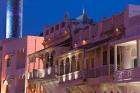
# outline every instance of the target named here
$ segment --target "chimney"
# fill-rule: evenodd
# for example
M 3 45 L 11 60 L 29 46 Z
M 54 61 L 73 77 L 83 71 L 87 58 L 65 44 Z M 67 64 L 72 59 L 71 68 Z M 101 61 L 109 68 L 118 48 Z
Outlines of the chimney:
M 22 14 L 23 10 L 22 12 L 23 8 L 23 0 L 7 0 L 7 8 L 6 12 L 7 10 L 6 17 L 6 36 L 7 40 L 9 38 L 21 38 L 22 36 Z

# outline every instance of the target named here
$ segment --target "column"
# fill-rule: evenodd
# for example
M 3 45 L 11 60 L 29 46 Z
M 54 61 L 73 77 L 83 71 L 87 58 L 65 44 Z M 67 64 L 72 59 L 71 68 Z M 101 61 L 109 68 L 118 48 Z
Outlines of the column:
M 58 75 L 62 74 L 61 73 L 61 63 L 59 59 L 58 61 Z
M 64 74 L 66 74 L 66 58 L 63 63 L 64 67 Z
M 36 67 L 34 68 L 39 69 L 39 57 L 36 57 L 36 61 L 35 64 L 36 62 Z
M 108 44 L 107 53 L 107 59 L 109 71 L 108 75 L 109 74 L 110 75 L 111 68 L 110 65 L 110 46 Z
M 35 58 L 33 62 L 33 69 L 35 69 L 36 57 Z
M 101 50 L 100 54 L 101 52 L 101 56 L 100 63 L 101 61 L 100 65 L 102 68 L 103 64 L 103 46 L 102 45 Z
M 71 70 L 72 66 L 72 58 L 69 58 L 70 65 L 69 72 L 70 74 L 72 72 L 72 68 Z
M 104 75 L 106 71 L 104 71 L 105 69 L 104 70 L 103 59 L 103 46 L 101 46 L 101 52 L 100 50 L 101 55 L 100 53 L 101 57 L 100 62 L 101 62 L 99 68 L 101 69 L 99 73 L 101 74 L 99 75 Z
M 49 58 L 48 63 L 48 67 L 51 67 L 51 57 L 49 53 L 48 56 Z
M 76 55 L 75 57 L 76 67 L 75 65 L 76 68 L 75 69 L 76 71 L 79 70 L 78 67 L 78 58 L 79 60 L 78 55 Z
M 117 45 L 115 45 L 114 48 L 114 70 L 117 71 Z
M 40 60 L 42 59 L 38 58 L 38 69 L 42 69 L 40 66 Z
M 82 67 L 80 68 L 85 70 L 86 68 L 86 52 L 84 48 L 83 56 L 82 60 L 83 58 L 84 62 L 82 62 Z
M 132 48 L 128 46 L 123 47 L 123 51 L 122 49 L 123 55 L 123 59 L 122 57 L 123 65 L 123 69 L 128 69 L 132 68 L 132 59 L 131 54 Z
M 137 40 L 137 59 L 138 67 L 140 67 L 140 40 Z

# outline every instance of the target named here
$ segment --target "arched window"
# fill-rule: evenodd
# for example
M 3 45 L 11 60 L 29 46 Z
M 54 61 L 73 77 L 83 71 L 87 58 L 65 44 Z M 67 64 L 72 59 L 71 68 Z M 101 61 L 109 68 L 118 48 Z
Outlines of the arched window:
M 76 69 L 77 68 L 76 70 L 80 70 L 80 59 L 82 59 L 82 57 L 80 53 L 78 56 L 77 65 Z
M 72 72 L 76 71 L 76 60 L 74 55 L 72 58 L 71 66 Z
M 65 71 L 67 75 L 70 71 L 70 62 L 69 58 L 66 58 Z
M 64 73 L 64 61 L 62 60 L 60 64 L 60 75 L 63 75 Z
M 25 49 L 20 49 L 18 52 L 17 50 L 16 59 L 17 57 L 16 61 L 17 59 L 16 63 L 16 67 L 17 69 L 22 68 L 26 67 L 25 66 L 26 54 Z
M 5 56 L 5 60 L 7 64 L 7 66 L 8 68 L 11 64 L 12 58 L 12 56 L 8 54 Z
M 55 51 L 53 51 L 50 56 L 50 66 L 53 66 L 54 61 Z
M 45 53 L 45 58 L 46 68 L 48 68 L 50 64 L 49 61 L 50 61 L 49 58 L 49 53 Z

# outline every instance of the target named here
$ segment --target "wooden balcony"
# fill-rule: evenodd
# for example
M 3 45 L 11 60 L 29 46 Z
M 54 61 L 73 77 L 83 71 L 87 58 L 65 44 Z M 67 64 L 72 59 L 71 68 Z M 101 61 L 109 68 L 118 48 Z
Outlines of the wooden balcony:
M 75 71 L 67 74 L 57 75 L 59 74 L 55 73 L 54 68 L 42 69 L 36 70 L 32 70 L 34 71 L 30 73 L 29 77 L 29 81 L 35 82 L 39 82 L 39 81 L 41 82 L 46 81 L 55 80 L 59 82 L 60 84 L 64 84 L 68 83 L 69 84 L 74 82 L 79 83 L 85 82 L 89 79 L 104 77 L 108 77 L 108 76 L 113 78 L 114 72 L 114 66 L 112 65 L 106 65 L 101 67 L 100 67 L 88 70 L 89 69 L 84 69 L 79 71 Z
M 34 82 L 39 82 L 40 80 L 40 82 L 48 80 L 52 80 L 56 79 L 55 73 L 54 69 L 55 71 L 54 67 L 49 67 L 46 69 L 34 69 L 32 73 L 31 71 L 29 74 L 29 81 Z
M 83 79 L 84 75 L 84 72 L 82 71 L 77 71 L 70 73 L 59 76 L 58 77 L 59 83 L 69 83 L 69 82 L 81 79 Z
M 104 31 L 101 33 L 101 36 L 103 39 L 108 38 L 119 38 L 124 35 L 125 31 L 125 28 L 122 26 L 118 26 L 120 27 L 112 28 L 110 30 Z
M 73 73 L 65 74 L 57 77 L 59 77 L 59 81 L 60 83 L 64 83 L 79 82 L 80 83 L 88 81 L 88 79 L 91 79 L 103 77 L 111 77 L 113 81 L 114 69 L 114 65 L 107 65 L 93 69 L 88 70 L 88 69 L 83 70 L 79 71 L 71 72 Z M 104 82 L 106 79 L 107 78 L 103 78 Z M 93 81 L 92 83 L 94 83 Z
M 47 37 L 43 43 L 43 44 L 46 48 L 53 45 L 56 45 L 69 39 L 70 37 L 70 32 L 66 31 L 62 31 L 64 32 L 60 32 L 53 35 L 54 36 Z
M 106 66 L 103 66 L 89 70 L 87 70 L 86 74 L 87 78 L 97 78 L 101 76 L 107 76 L 115 74 L 114 73 L 114 65 L 109 65 L 111 66 L 107 65 L 104 65 Z

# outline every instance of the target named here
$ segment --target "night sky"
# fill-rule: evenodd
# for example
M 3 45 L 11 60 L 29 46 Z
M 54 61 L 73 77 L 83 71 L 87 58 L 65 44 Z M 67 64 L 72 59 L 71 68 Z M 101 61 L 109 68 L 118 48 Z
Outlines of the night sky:
M 45 26 L 46 25 L 51 25 L 63 20 L 64 14 L 65 12 L 69 12 L 70 17 L 73 18 L 77 17 L 82 14 L 82 9 L 85 8 L 85 9 L 88 14 L 93 20 L 97 22 L 103 19 L 104 18 L 112 16 L 113 14 L 117 14 L 124 10 L 127 6 L 129 4 L 140 4 L 140 0 L 24 0 L 24 5 L 23 29 L 23 35 L 36 35 L 40 34 Z M 5 0 L 0 0 L 0 31 L 0 37 L 4 37 L 4 28 L 2 28 L 5 22 L 2 22 L 5 20 L 1 20 L 2 19 L 4 18 L 3 13 L 4 13 L 2 10 L 4 7 L 5 6 L 2 1 L 7 1 Z

